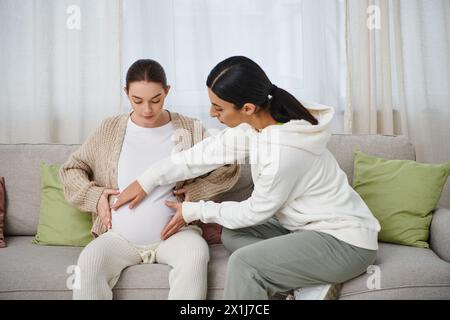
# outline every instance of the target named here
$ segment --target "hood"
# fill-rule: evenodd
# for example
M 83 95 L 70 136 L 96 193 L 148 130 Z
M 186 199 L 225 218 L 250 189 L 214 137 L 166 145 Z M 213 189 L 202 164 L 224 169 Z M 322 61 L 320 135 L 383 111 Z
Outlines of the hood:
M 334 115 L 334 108 L 309 101 L 299 100 L 303 105 L 318 121 L 318 125 L 313 125 L 304 120 L 292 120 L 282 125 L 272 125 L 264 129 L 261 133 L 267 133 L 260 136 L 260 142 L 275 143 L 283 146 L 287 146 L 302 149 L 317 155 L 321 154 L 326 150 L 327 144 L 331 136 L 330 125 Z

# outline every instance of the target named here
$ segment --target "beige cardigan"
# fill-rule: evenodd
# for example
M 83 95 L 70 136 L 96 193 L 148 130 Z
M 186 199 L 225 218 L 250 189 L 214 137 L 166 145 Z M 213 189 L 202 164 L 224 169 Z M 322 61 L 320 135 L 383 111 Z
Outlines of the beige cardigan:
M 90 135 L 80 148 L 71 155 L 68 160 L 60 169 L 60 176 L 66 200 L 71 204 L 83 211 L 92 212 L 93 225 L 91 231 L 95 237 L 107 231 L 97 214 L 97 204 L 102 193 L 105 188 L 118 189 L 117 176 L 118 162 L 125 134 L 127 123 L 131 113 L 127 113 L 104 120 L 94 133 Z M 232 188 L 240 177 L 240 165 L 226 165 L 198 178 L 177 182 L 174 189 L 185 188 L 188 192 L 192 201 L 211 200 L 216 196 Z M 185 150 L 207 137 L 206 130 L 201 126 L 199 121 L 173 112 L 169 112 L 176 136 L 179 138 L 176 144 L 178 150 Z

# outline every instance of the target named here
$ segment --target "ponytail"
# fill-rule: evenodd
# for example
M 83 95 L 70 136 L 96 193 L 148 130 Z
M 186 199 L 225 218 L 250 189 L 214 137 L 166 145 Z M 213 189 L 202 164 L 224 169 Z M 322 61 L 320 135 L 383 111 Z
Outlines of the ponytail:
M 305 120 L 309 122 L 313 125 L 317 125 L 318 121 L 295 97 L 288 92 L 283 89 L 279 88 L 273 84 L 270 93 L 271 97 L 268 102 L 268 110 L 273 118 L 277 121 L 283 123 L 289 122 L 291 120 Z

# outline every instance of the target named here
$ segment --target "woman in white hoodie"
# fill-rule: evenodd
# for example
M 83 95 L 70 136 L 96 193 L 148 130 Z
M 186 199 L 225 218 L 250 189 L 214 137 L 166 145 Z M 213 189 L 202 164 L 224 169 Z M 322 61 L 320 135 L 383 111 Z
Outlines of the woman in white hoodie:
M 217 135 L 204 140 L 188 150 L 174 154 L 169 158 L 154 164 L 133 183 L 123 191 L 114 205 L 113 210 L 130 201 L 130 206 L 135 206 L 157 186 L 199 176 L 220 166 L 249 158 L 251 164 L 254 190 L 250 198 L 241 202 L 166 202 L 177 211 L 160 236 L 165 240 L 188 223 L 198 220 L 208 223 L 215 222 L 225 227 L 222 232 L 222 241 L 227 248 L 233 252 L 229 260 L 224 295 L 224 299 L 266 299 L 279 292 L 321 285 L 325 288 L 330 288 L 329 284 L 336 284 L 344 282 L 363 273 L 375 260 L 378 247 L 377 238 L 380 226 L 364 202 L 348 183 L 346 176 L 327 147 L 331 135 L 329 126 L 334 114 L 333 108 L 318 104 L 299 101 L 286 91 L 273 85 L 263 70 L 254 61 L 239 55 L 222 61 L 210 73 L 207 80 L 208 93 L 212 104 L 211 115 L 229 127 Z

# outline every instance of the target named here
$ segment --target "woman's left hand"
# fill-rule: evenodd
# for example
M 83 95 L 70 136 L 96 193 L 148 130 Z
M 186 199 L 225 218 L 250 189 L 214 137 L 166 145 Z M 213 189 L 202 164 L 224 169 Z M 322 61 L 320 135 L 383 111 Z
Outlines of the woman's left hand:
M 187 225 L 183 217 L 182 212 L 182 203 L 180 203 L 172 201 L 165 201 L 166 206 L 175 210 L 176 210 L 175 214 L 169 222 L 162 231 L 161 234 L 161 239 L 164 240 L 168 239 L 171 236 L 177 232 L 183 227 Z

